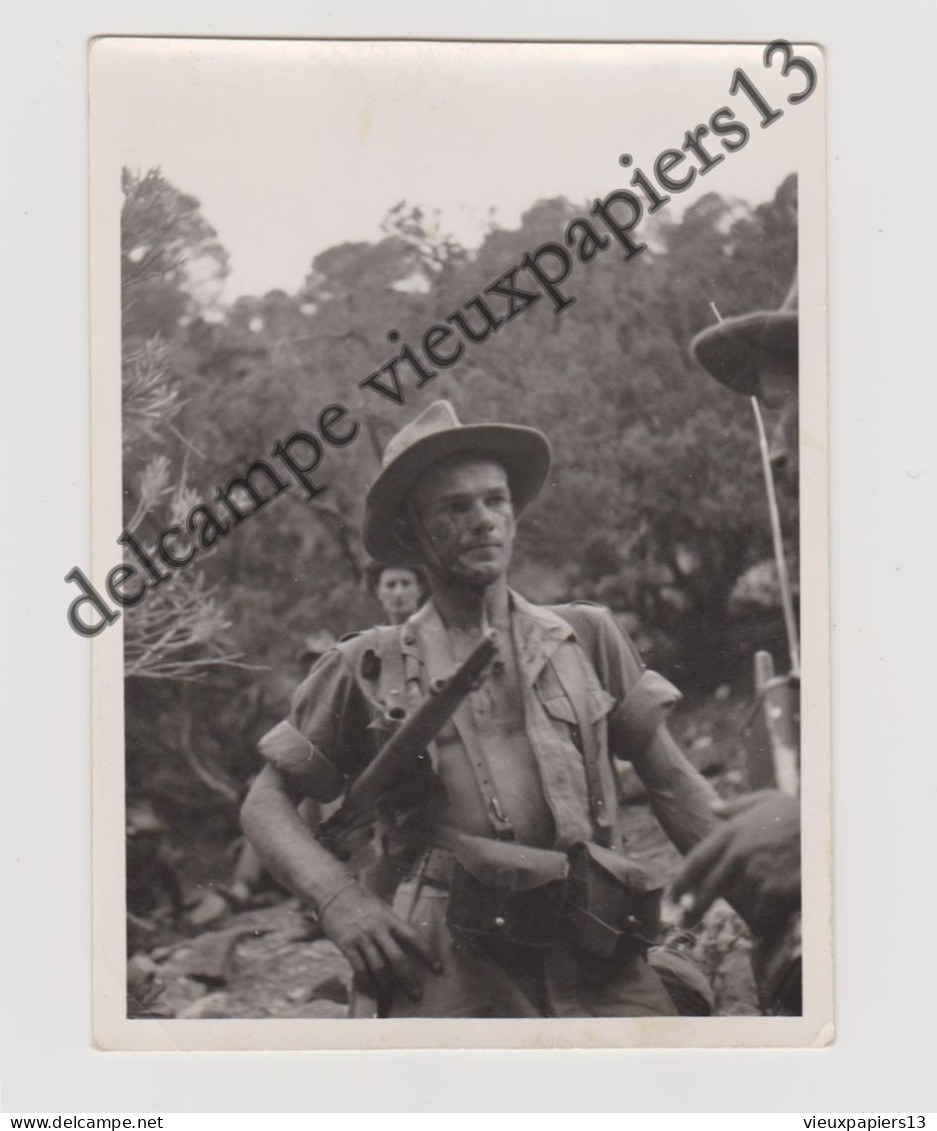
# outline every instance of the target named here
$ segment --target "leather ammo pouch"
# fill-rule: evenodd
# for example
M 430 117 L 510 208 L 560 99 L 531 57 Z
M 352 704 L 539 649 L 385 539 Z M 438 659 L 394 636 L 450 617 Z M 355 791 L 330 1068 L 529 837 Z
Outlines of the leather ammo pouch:
M 643 868 L 624 856 L 594 843 L 579 842 L 568 851 L 569 868 L 566 915 L 569 940 L 585 952 L 600 958 L 625 958 L 642 954 L 657 941 L 660 931 L 660 910 L 662 887 L 652 887 Z
M 568 861 L 565 853 L 482 837 L 463 836 L 455 846 L 446 922 L 453 934 L 479 939 L 502 939 L 518 945 L 533 947 L 553 947 L 563 936 L 563 919 Z
M 487 838 L 464 836 L 455 844 L 446 921 L 452 933 L 477 939 L 498 938 L 523 946 L 546 948 L 566 941 L 601 959 L 641 956 L 657 940 L 660 930 L 661 887 L 652 887 L 643 868 L 618 853 L 593 843 L 579 842 L 566 853 Z

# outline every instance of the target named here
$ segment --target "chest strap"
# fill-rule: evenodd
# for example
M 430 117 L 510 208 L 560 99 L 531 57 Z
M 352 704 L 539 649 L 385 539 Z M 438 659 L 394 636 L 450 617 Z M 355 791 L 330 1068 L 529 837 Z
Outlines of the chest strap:
M 559 665 L 552 665 L 555 674 L 572 707 L 576 720 L 576 732 L 574 740 L 582 755 L 585 773 L 590 815 L 596 843 L 609 848 L 612 843 L 612 827 L 607 811 L 599 768 L 600 750 L 592 720 L 586 716 L 585 707 L 589 697 L 588 689 L 578 677 L 561 671 Z
M 510 819 L 501 806 L 497 796 L 488 758 L 483 746 L 479 740 L 474 726 L 469 701 L 465 700 L 453 715 L 452 720 L 468 760 L 478 789 L 484 802 L 486 812 L 492 824 L 497 838 L 503 840 L 516 840 L 516 834 Z
M 497 796 L 488 758 L 475 730 L 469 701 L 465 699 L 453 715 L 452 721 L 464 750 L 497 839 L 514 840 L 516 836 L 512 823 L 504 811 Z M 408 713 L 406 660 L 401 646 L 400 629 L 395 626 L 380 626 L 376 628 L 378 651 L 381 665 L 378 680 L 378 697 L 386 712 L 396 719 L 399 712 Z M 433 678 L 448 676 L 449 671 L 434 670 L 446 661 L 434 648 L 426 658 L 428 662 L 427 682 Z M 432 743 L 430 753 L 433 764 L 438 766 L 438 756 Z
M 400 631 L 398 626 L 378 626 L 376 630 L 378 651 L 380 660 L 380 673 L 378 679 L 378 698 L 389 716 L 400 721 L 407 712 L 406 685 L 406 677 L 403 652 L 400 641 Z

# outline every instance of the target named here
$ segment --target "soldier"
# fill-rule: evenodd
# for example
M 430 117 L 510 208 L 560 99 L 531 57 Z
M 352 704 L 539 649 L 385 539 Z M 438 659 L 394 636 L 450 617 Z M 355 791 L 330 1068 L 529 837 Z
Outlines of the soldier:
M 381 605 L 385 613 L 384 623 L 394 625 L 402 624 L 422 605 L 427 595 L 427 582 L 422 570 L 417 567 L 409 568 L 390 567 L 373 561 L 366 567 L 365 576 L 368 591 Z
M 388 444 L 380 474 L 367 493 L 364 545 L 376 560 L 401 569 L 421 565 L 428 575 L 431 599 L 399 628 L 372 629 L 341 643 L 324 657 L 297 691 L 289 717 L 260 742 L 266 764 L 242 808 L 243 826 L 269 869 L 318 910 L 322 928 L 349 961 L 357 977 L 369 979 L 380 992 L 383 1015 L 450 1017 L 638 1016 L 673 1015 L 674 1005 L 644 955 L 653 940 L 659 892 L 626 853 L 611 758 L 628 758 L 644 781 L 654 813 L 677 848 L 685 853 L 711 829 L 714 794 L 672 741 L 663 720 L 680 694 L 660 676 L 646 670 L 606 609 L 583 603 L 550 608 L 533 606 L 506 585 L 517 518 L 542 488 L 552 462 L 547 438 L 534 429 L 500 424 L 462 425 L 449 403 L 439 400 L 409 424 Z M 498 636 L 498 656 L 429 746 L 428 755 L 381 806 L 411 838 L 406 874 L 390 906 L 362 888 L 350 867 L 317 843 L 297 815 L 296 806 L 307 795 L 328 803 L 373 759 L 389 715 L 416 707 L 436 679 L 445 678 L 492 629 Z
M 763 1008 L 771 1013 L 800 1014 L 802 1007 L 800 932 L 801 877 L 800 841 L 801 825 L 799 799 L 774 790 L 762 790 L 713 808 L 725 821 L 689 853 L 674 883 L 674 893 L 687 909 L 686 922 L 695 924 L 716 898 L 725 898 L 743 915 L 755 936 L 754 966 Z M 771 464 L 796 480 L 798 420 L 798 327 L 796 280 L 780 308 L 728 319 L 699 333 L 691 344 L 692 353 L 714 378 L 736 393 L 754 397 L 778 415 L 771 441 Z
M 762 405 L 777 415 L 771 438 L 771 463 L 792 478 L 797 476 L 799 328 L 797 284 L 795 280 L 780 307 L 776 310 L 758 311 L 724 320 L 697 333 L 689 348 L 697 360 L 716 380 L 735 393 L 758 398 Z

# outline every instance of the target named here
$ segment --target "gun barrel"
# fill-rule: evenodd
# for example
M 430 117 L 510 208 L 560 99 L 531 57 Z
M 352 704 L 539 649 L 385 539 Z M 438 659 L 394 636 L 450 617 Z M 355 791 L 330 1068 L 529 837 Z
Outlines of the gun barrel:
M 404 769 L 424 751 L 465 699 L 497 651 L 497 634 L 492 630 L 480 642 L 472 652 L 447 680 L 434 683 L 429 693 L 409 716 L 400 721 L 396 731 L 373 760 L 349 786 L 343 805 L 320 829 L 323 838 L 331 842 L 340 841 L 343 833 L 362 824 L 362 818 Z
M 398 728 L 377 756 L 358 777 L 349 791 L 348 802 L 358 806 L 374 801 L 407 763 L 424 751 L 469 693 L 477 679 L 496 653 L 497 647 L 496 633 L 489 633 L 442 686 L 433 687 L 417 709 L 400 723 Z

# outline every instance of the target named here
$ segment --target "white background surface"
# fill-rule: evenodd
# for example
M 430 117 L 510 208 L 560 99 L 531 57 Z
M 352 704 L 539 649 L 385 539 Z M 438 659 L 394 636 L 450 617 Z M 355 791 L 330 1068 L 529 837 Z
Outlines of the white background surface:
M 349 4 L 176 0 L 155 4 L 90 0 L 78 7 L 47 3 L 6 13 L 3 82 L 3 476 L 5 508 L 0 551 L 6 601 L 2 679 L 4 719 L 2 1005 L 1 1107 L 8 1111 L 96 1112 L 421 1110 L 658 1111 L 920 1111 L 934 1108 L 937 917 L 933 907 L 937 785 L 933 671 L 935 541 L 934 246 L 934 5 L 904 2 L 863 9 L 841 3 L 570 4 Z M 422 36 L 817 41 L 827 49 L 830 225 L 835 835 L 837 1040 L 823 1051 L 632 1051 L 585 1053 L 116 1054 L 90 1048 L 89 645 L 67 629 L 65 571 L 89 557 L 86 41 L 101 34 Z
M 330 43 L 149 40 L 102 42 L 99 47 L 101 118 L 122 165 L 143 171 L 158 165 L 169 181 L 197 198 L 230 257 L 225 300 L 281 288 L 291 294 L 302 285 L 314 256 L 345 241 L 381 239 L 381 223 L 401 199 L 439 211 L 441 234 L 451 233 L 463 247 L 476 249 L 484 238 L 493 204 L 498 225 L 514 229 L 535 200 L 563 196 L 586 209 L 596 195 L 628 182 L 617 157 L 628 150 L 639 169 L 720 105 L 732 103 L 735 113 L 755 126 L 759 117 L 751 103 L 727 97 L 733 68 L 745 64 L 759 80 L 764 98 L 779 97 L 788 114 L 766 130 L 755 128 L 750 143 L 711 176 L 698 176 L 686 190 L 672 194 L 662 216 L 675 223 L 686 208 L 712 190 L 756 204 L 770 200 L 785 177 L 799 166 L 799 144 L 812 136 L 803 119 L 819 117 L 820 94 L 806 105 L 788 106 L 785 98 L 805 84 L 802 71 L 782 78 L 779 58 L 767 72 L 757 45 L 745 62 L 736 46 L 702 52 L 662 47 L 500 45 L 485 52 L 476 45 Z

